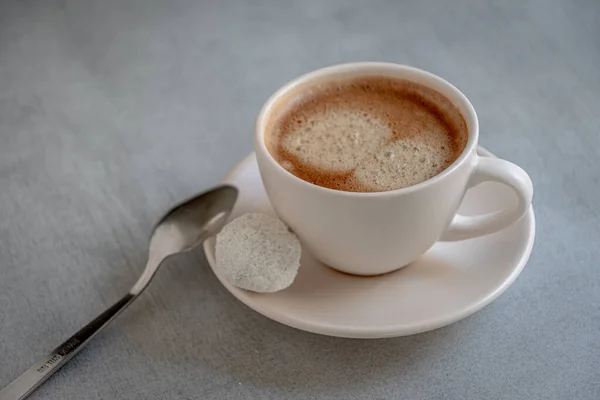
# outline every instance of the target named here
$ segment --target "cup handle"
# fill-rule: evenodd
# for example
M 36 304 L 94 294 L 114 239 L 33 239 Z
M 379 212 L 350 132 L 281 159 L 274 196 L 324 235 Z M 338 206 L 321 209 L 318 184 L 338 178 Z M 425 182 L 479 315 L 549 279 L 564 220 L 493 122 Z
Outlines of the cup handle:
M 483 157 L 477 156 L 476 165 L 467 187 L 471 188 L 486 181 L 494 181 L 502 183 L 512 188 L 518 199 L 518 203 L 516 207 L 482 215 L 472 216 L 455 215 L 446 231 L 442 234 L 441 241 L 457 241 L 481 236 L 495 232 L 507 227 L 520 219 L 528 210 L 532 200 L 533 192 L 533 186 L 529 175 L 518 166 L 508 161 L 492 157 Z

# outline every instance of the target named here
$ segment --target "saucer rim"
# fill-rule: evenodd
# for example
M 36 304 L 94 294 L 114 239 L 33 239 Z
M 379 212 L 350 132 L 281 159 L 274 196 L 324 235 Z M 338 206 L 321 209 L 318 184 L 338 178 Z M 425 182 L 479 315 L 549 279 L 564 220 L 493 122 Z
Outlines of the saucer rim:
M 209 249 L 212 240 L 205 241 L 203 245 L 205 256 L 212 271 L 220 282 L 234 297 L 253 310 L 266 317 L 280 323 L 303 331 L 335 337 L 363 339 L 391 338 L 416 334 L 438 329 L 459 321 L 481 310 L 501 295 L 513 284 L 524 268 L 531 255 L 535 239 L 536 227 L 533 203 L 523 218 L 527 218 L 529 222 L 526 226 L 528 241 L 524 250 L 509 276 L 505 278 L 503 282 L 483 298 L 467 306 L 445 316 L 410 324 L 391 325 L 377 328 L 360 326 L 349 327 L 322 323 L 291 317 L 268 308 L 257 306 L 245 291 L 234 286 L 220 277 L 213 267 L 216 263 L 214 256 L 214 251 Z M 255 160 L 256 156 L 254 152 L 244 158 L 231 169 L 221 183 L 229 183 L 233 177 Z M 479 145 L 476 152 L 481 156 L 496 157 L 493 153 Z

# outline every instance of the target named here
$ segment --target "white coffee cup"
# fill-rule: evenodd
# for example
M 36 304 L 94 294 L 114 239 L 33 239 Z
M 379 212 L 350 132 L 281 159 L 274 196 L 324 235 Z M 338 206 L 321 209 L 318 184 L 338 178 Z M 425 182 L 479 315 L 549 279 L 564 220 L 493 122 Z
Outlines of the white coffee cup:
M 476 155 L 479 133 L 477 115 L 470 101 L 454 86 L 441 78 L 422 70 L 397 64 L 367 62 L 345 64 L 324 68 L 304 75 L 287 84 L 272 95 L 261 109 L 256 122 L 254 147 L 261 176 L 270 201 L 278 215 L 299 237 L 304 247 L 324 264 L 347 273 L 361 275 L 376 275 L 396 270 L 414 261 L 424 253 L 437 241 L 452 241 L 468 239 L 492 233 L 513 224 L 527 212 L 532 199 L 533 189 L 529 175 L 515 164 L 504 160 Z M 458 159 L 439 175 L 413 186 L 391 191 L 368 193 L 347 192 L 321 187 L 300 179 L 279 165 L 268 151 L 264 141 L 265 124 L 276 105 L 285 100 L 287 94 L 304 84 L 360 75 L 381 75 L 413 81 L 434 89 L 445 96 L 458 107 L 466 121 L 469 135 L 466 147 Z M 456 213 L 467 189 L 486 181 L 498 181 L 512 188 L 518 199 L 517 206 L 496 213 L 474 216 L 464 216 Z

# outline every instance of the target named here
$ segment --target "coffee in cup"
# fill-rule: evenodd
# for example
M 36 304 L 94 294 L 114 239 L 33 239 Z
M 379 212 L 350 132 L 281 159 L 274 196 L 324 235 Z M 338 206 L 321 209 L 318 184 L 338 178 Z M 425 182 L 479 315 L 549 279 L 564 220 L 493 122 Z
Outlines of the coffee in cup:
M 414 185 L 427 180 L 443 171 L 455 161 L 464 150 L 468 136 L 467 125 L 458 108 L 439 92 L 418 83 L 386 76 L 369 75 L 309 84 L 297 87 L 277 103 L 266 125 L 265 143 L 273 158 L 282 166 L 300 179 L 326 188 L 354 192 L 376 192 L 394 190 Z

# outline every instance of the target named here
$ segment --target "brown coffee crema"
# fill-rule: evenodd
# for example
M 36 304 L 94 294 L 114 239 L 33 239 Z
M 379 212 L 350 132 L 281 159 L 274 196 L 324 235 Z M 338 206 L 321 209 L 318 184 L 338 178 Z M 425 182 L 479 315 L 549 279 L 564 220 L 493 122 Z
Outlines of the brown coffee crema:
M 374 192 L 394 190 L 418 184 L 440 173 L 456 160 L 464 149 L 468 138 L 466 122 L 456 106 L 440 93 L 428 87 L 409 81 L 380 76 L 363 76 L 305 85 L 297 88 L 276 103 L 266 122 L 264 141 L 269 152 L 280 165 L 302 180 L 327 188 L 353 192 Z

